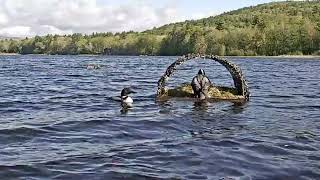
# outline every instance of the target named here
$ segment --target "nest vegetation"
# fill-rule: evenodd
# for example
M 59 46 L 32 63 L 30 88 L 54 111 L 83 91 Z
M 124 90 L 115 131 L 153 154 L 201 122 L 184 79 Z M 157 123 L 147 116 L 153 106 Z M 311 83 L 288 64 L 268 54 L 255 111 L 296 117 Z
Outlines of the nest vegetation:
M 240 99 L 244 97 L 242 96 L 237 95 L 237 90 L 234 88 L 229 87 L 215 86 L 211 85 L 209 88 L 208 94 L 208 98 L 219 99 Z M 170 97 L 190 97 L 190 98 L 194 97 L 194 93 L 192 87 L 190 83 L 184 83 L 172 89 L 167 89 L 166 87 L 165 94 L 163 95 Z

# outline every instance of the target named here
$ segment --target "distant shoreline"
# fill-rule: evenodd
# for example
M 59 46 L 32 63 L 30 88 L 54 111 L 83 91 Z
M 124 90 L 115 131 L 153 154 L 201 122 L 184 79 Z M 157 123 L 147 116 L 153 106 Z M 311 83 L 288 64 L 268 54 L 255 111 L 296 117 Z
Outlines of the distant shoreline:
M 15 53 L 0 53 L 0 55 L 19 55 L 21 54 Z
M 154 56 L 152 55 L 142 55 L 144 56 L 138 55 L 112 55 L 94 54 L 75 54 L 77 55 L 67 54 L 63 55 L 59 54 L 54 55 L 48 54 L 28 54 L 10 53 L 0 53 L 0 56 L 21 56 L 30 55 L 47 56 L 69 56 L 67 55 L 74 56 L 128 56 L 143 57 Z M 249 58 L 301 58 L 305 59 L 312 58 L 320 58 L 320 56 L 318 55 L 281 55 L 277 56 L 221 56 L 219 57 L 233 58 L 231 57 Z M 161 55 L 157 55 L 159 56 L 166 57 L 162 55 Z M 179 55 L 175 55 L 178 57 L 179 57 Z M 170 57 L 169 55 L 168 57 Z
M 230 58 L 235 57 L 248 58 L 252 57 L 257 58 L 305 58 L 303 59 L 312 58 L 320 58 L 320 56 L 316 55 L 280 55 L 278 56 L 223 56 L 221 57 L 226 57 Z

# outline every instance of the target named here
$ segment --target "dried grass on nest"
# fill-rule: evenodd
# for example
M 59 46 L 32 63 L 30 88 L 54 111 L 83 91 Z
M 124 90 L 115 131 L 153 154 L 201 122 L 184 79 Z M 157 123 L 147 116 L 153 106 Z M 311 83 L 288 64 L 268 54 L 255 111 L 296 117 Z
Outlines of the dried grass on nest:
M 235 88 L 226 87 L 214 86 L 210 86 L 208 94 L 209 98 L 226 99 L 238 99 L 242 97 L 242 96 L 237 95 L 237 92 Z M 166 93 L 165 94 L 170 97 L 194 97 L 194 92 L 193 94 L 192 86 L 188 83 L 184 83 L 179 86 L 173 89 L 166 89 Z

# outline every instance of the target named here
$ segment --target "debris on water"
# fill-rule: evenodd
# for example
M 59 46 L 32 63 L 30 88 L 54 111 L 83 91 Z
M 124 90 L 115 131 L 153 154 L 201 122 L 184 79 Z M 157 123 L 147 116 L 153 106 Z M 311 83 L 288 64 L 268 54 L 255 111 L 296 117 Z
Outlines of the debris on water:
M 100 69 L 101 67 L 101 65 L 97 64 L 87 64 L 86 67 L 86 69 L 90 70 L 95 69 Z
M 232 176 L 225 176 L 227 177 L 223 177 L 218 180 L 251 180 L 251 177 L 247 176 L 236 177 Z
M 200 133 L 195 131 L 191 131 L 191 134 L 194 135 L 199 135 Z
M 312 132 L 305 130 L 306 131 L 296 132 L 295 138 L 298 139 L 310 140 L 316 137 L 316 135 Z
M 274 156 L 273 158 L 274 160 L 281 161 L 288 160 L 288 157 L 280 156 Z
M 301 132 L 305 133 L 303 134 L 309 135 L 315 137 L 316 135 L 316 134 L 310 131 L 306 130 Z

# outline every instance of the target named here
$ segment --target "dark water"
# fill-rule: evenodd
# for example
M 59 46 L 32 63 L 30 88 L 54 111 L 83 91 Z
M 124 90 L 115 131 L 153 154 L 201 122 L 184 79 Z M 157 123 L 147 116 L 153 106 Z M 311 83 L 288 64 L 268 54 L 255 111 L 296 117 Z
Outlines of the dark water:
M 168 65 L 174 61 L 176 57 L 123 57 L 69 56 L 0 56 L 0 179 L 320 179 L 320 59 L 250 58 L 232 58 L 231 60 L 242 68 L 248 80 L 252 96 L 250 102 L 243 106 L 237 106 L 227 102 L 213 103 L 206 106 L 197 106 L 193 101 L 171 101 L 160 103 L 154 101 L 157 81 Z M 169 82 L 170 86 L 189 81 L 199 68 L 203 67 L 213 82 L 224 85 L 232 85 L 231 77 L 225 69 L 217 63 L 202 61 L 198 64 L 194 61 L 179 67 L 177 72 Z M 119 95 L 121 89 L 131 85 L 139 93 L 134 95 L 134 108 L 125 113 L 120 111 L 120 103 L 111 98 Z M 85 68 L 88 63 L 100 64 L 102 69 L 90 70 Z

